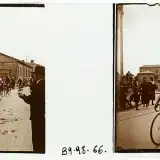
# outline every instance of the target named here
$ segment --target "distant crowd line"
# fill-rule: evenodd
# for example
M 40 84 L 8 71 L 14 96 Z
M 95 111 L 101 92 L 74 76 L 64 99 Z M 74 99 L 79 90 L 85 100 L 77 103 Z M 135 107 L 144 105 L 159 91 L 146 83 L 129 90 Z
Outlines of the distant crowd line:
M 139 77 L 137 76 L 133 76 L 129 71 L 127 74 L 120 77 L 120 82 L 118 83 L 116 96 L 117 97 L 116 102 L 117 102 L 116 107 L 117 105 L 118 109 L 125 109 L 129 107 L 135 107 L 137 111 L 138 109 L 139 111 L 139 105 L 140 103 L 144 105 L 142 106 L 147 109 L 150 104 L 150 101 L 152 105 L 154 105 L 155 95 L 155 93 L 158 88 L 158 87 L 154 79 L 154 77 L 150 77 L 150 80 L 147 79 L 147 77 L 143 77 L 143 80 L 140 84 L 139 79 Z M 131 102 L 134 102 L 134 106 L 132 105 L 133 103 Z
M 0 101 L 3 97 L 4 96 L 9 95 L 11 92 L 11 90 L 16 88 L 17 86 L 19 90 L 23 88 L 23 87 L 30 86 L 32 82 L 32 78 L 33 79 L 31 76 L 29 80 L 28 80 L 25 78 L 22 79 L 20 78 L 16 81 L 14 77 L 6 76 L 1 76 L 0 79 Z

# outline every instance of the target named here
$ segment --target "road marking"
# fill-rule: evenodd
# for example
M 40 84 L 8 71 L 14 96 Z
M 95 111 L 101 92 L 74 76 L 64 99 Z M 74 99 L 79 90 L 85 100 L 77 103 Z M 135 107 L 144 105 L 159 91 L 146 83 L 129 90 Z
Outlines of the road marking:
M 118 123 L 125 120 L 132 119 L 134 118 L 143 116 L 148 114 L 157 113 L 154 111 L 147 113 L 135 116 L 123 119 L 122 119 L 116 122 Z

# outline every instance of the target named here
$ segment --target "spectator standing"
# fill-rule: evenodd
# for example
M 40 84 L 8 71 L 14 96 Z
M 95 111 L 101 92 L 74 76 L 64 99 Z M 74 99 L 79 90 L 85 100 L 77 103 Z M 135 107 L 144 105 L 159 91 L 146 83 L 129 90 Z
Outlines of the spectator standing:
M 149 87 L 150 85 L 149 90 L 150 88 L 149 94 L 151 102 L 152 100 L 152 105 L 154 105 L 155 95 L 155 90 L 159 88 L 157 87 L 153 77 L 151 77 L 149 83 Z
M 32 89 L 31 95 L 27 96 L 25 95 L 19 94 L 19 97 L 23 99 L 27 104 L 30 104 L 31 108 L 31 116 L 30 118 L 32 126 L 32 137 L 33 149 L 35 153 L 45 153 L 45 68 L 42 66 L 36 66 L 34 74 L 35 74 L 36 79 L 36 83 Z
M 126 95 L 128 87 L 127 88 L 127 83 L 126 78 L 123 74 L 121 77 L 120 84 L 120 107 L 121 109 L 125 109 L 126 107 L 126 96 L 128 95 Z
M 149 108 L 148 107 L 149 103 L 149 83 L 147 82 L 147 78 L 145 77 L 144 76 L 143 81 L 140 87 L 142 94 L 141 100 L 142 100 L 143 107 Z
M 135 103 L 136 110 L 140 110 L 138 108 L 139 100 L 140 102 L 140 97 L 139 88 L 138 77 L 135 77 L 133 81 L 133 88 L 132 86 L 133 92 L 133 99 Z

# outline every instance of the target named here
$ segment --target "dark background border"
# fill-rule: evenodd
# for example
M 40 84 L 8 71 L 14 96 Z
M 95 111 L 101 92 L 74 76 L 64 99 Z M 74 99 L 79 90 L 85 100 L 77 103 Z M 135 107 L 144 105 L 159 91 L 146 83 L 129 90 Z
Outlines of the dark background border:
M 0 3 L 0 7 L 13 7 L 11 8 L 16 7 L 32 7 L 45 8 L 45 5 L 42 3 L 35 3 L 37 2 L 33 3 L 29 3 L 25 2 L 27 3 Z

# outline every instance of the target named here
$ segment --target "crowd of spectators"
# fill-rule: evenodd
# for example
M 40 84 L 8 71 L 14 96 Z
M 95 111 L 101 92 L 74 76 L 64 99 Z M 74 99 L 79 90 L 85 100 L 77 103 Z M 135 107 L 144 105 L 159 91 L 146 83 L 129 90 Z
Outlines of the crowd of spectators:
M 147 77 L 143 77 L 143 81 L 141 82 L 139 82 L 139 78 L 136 76 L 135 76 L 128 71 L 126 75 L 123 75 L 121 76 L 119 81 L 117 81 L 116 98 L 116 103 L 117 109 L 124 109 L 132 107 L 135 107 L 137 111 L 138 109 L 139 111 L 139 104 L 143 104 L 143 107 L 147 109 L 150 104 L 151 101 L 151 105 L 154 105 L 155 96 L 155 92 L 158 88 L 154 79 L 154 77 L 150 77 L 150 79 L 147 79 Z

